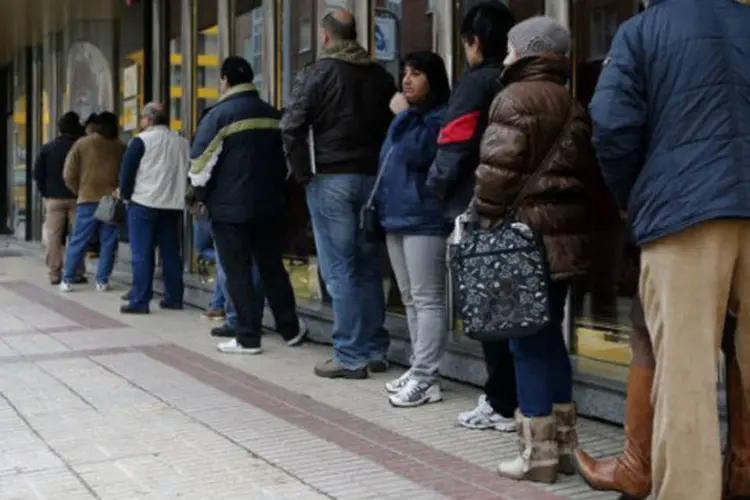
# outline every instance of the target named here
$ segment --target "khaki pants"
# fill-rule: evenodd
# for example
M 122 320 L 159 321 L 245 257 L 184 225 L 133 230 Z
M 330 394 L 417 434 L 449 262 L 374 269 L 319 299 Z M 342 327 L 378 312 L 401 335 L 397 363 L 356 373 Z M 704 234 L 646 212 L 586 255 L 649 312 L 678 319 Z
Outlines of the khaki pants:
M 645 245 L 642 252 L 640 291 L 656 358 L 656 370 L 652 398 L 655 411 L 652 456 L 653 492 L 658 500 L 720 500 L 722 491 L 722 472 L 717 397 L 717 367 L 727 306 L 737 313 L 736 353 L 741 372 L 746 396 L 750 387 L 750 254 L 750 220 L 722 220 L 704 223 Z
M 75 199 L 45 199 L 46 212 L 45 229 L 47 237 L 46 250 L 46 264 L 48 267 L 51 278 L 58 278 L 62 275 L 63 260 L 65 244 L 65 234 L 72 235 L 75 219 L 77 203 Z

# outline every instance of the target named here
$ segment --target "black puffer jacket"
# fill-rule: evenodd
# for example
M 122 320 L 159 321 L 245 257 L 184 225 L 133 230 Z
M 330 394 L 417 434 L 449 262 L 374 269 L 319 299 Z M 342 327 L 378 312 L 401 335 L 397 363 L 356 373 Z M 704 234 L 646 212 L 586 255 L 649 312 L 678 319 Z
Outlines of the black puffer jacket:
M 369 54 L 356 42 L 348 41 L 336 44 L 323 51 L 319 60 L 309 65 L 299 73 L 293 91 L 290 104 L 286 107 L 281 126 L 287 159 L 294 175 L 303 185 L 315 174 L 356 173 L 373 175 L 377 172 L 379 152 L 393 116 L 389 108 L 390 101 L 397 90 L 392 76 L 383 67 L 372 61 Z M 316 172 L 312 172 L 308 139 L 311 126 L 313 130 Z
M 60 199 L 73 199 L 77 197 L 66 185 L 63 179 L 63 170 L 66 158 L 73 145 L 78 138 L 71 135 L 61 135 L 43 146 L 35 163 L 33 175 L 38 189 L 43 198 Z

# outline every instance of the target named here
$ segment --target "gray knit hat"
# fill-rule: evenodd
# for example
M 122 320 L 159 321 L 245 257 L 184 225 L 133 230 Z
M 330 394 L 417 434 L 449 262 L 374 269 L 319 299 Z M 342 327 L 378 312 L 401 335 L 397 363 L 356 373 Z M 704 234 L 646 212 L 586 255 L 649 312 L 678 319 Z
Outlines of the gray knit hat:
M 508 42 L 515 52 L 516 57 L 520 58 L 547 53 L 566 55 L 571 51 L 571 38 L 569 30 L 564 26 L 552 18 L 541 16 L 537 16 L 525 20 L 515 25 L 508 33 Z

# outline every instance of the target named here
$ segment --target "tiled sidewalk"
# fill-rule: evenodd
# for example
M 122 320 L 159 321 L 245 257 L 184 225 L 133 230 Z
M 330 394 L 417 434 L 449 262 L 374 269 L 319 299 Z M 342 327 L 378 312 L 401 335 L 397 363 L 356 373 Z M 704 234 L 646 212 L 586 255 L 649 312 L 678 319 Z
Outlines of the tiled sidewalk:
M 329 353 L 329 347 L 308 345 L 291 350 L 270 334 L 264 341 L 266 354 L 255 357 L 233 357 L 217 353 L 207 332 L 211 325 L 199 319 L 198 311 L 166 312 L 157 309 L 148 317 L 120 317 L 118 291 L 101 295 L 86 286 L 64 297 L 46 283 L 45 270 L 34 260 L 8 256 L 0 261 L 0 500 L 157 499 L 221 500 L 226 499 L 472 499 L 613 499 L 617 495 L 593 493 L 577 478 L 566 478 L 549 488 L 503 480 L 493 472 L 498 460 L 515 452 L 515 439 L 496 432 L 469 432 L 454 425 L 456 412 L 473 407 L 478 390 L 446 382 L 445 402 L 410 410 L 391 409 L 381 385 L 396 372 L 361 381 L 327 381 L 312 376 L 312 365 Z M 616 453 L 621 445 L 621 429 L 583 420 L 579 427 L 584 447 L 599 454 Z

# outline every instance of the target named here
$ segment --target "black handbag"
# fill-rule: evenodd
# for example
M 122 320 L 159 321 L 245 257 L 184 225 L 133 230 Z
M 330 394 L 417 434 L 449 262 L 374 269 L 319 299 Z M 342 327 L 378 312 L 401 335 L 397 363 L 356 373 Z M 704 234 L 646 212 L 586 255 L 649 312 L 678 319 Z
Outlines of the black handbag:
M 124 202 L 114 195 L 105 195 L 100 201 L 94 213 L 94 218 L 99 221 L 106 224 L 119 226 L 125 221 L 126 215 L 126 208 Z
M 557 150 L 572 120 L 572 114 L 554 144 L 538 167 L 528 178 L 507 211 L 500 226 L 488 229 L 478 228 L 476 215 L 472 214 L 473 223 L 468 225 L 465 233 L 459 242 L 450 248 L 450 266 L 453 300 L 457 318 L 461 321 L 464 334 L 473 339 L 484 342 L 493 342 L 527 337 L 537 333 L 549 325 L 551 321 L 549 293 L 549 269 L 545 246 L 541 237 L 525 224 L 516 219 L 517 210 Z
M 367 241 L 375 243 L 385 241 L 385 232 L 380 223 L 378 212 L 374 202 L 376 194 L 383 176 L 387 162 L 394 148 L 391 148 L 384 160 L 381 167 L 378 172 L 371 192 L 369 198 L 360 210 L 359 225 L 359 230 Z

